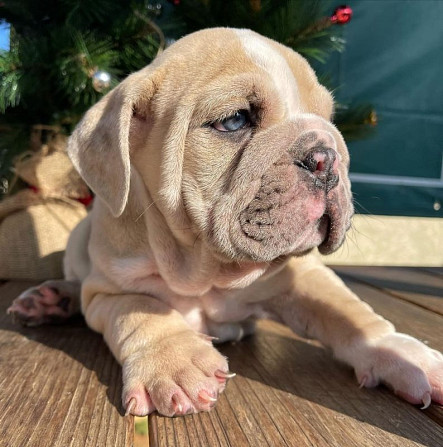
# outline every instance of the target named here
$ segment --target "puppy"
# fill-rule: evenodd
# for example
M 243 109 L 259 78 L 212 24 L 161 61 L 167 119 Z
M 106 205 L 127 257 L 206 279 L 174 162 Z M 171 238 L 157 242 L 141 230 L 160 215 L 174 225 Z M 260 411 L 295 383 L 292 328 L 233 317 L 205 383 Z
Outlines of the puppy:
M 395 332 L 393 325 L 371 310 L 310 252 L 317 248 L 326 255 L 342 245 L 353 211 L 348 173 L 349 159 L 344 139 L 332 123 L 333 97 L 318 82 L 307 62 L 293 51 L 250 30 L 222 29 L 201 30 L 178 41 L 146 68 L 130 76 L 89 110 L 70 138 L 68 150 L 73 163 L 97 196 L 91 214 L 73 231 L 66 253 L 65 265 L 66 281 L 51 281 L 23 293 L 8 310 L 29 326 L 66 317 L 75 312 L 81 282 L 81 309 L 89 326 L 103 335 L 112 352 L 123 368 L 123 405 L 129 414 L 145 415 L 154 411 L 171 416 L 210 410 L 231 376 L 226 359 L 213 346 L 212 341 L 238 340 L 253 332 L 256 318 L 269 318 L 286 324 L 298 334 L 317 339 L 333 350 L 334 355 L 354 368 L 359 384 L 370 388 L 383 381 L 408 402 L 429 405 L 432 399 L 443 404 L 443 356 L 410 336 Z

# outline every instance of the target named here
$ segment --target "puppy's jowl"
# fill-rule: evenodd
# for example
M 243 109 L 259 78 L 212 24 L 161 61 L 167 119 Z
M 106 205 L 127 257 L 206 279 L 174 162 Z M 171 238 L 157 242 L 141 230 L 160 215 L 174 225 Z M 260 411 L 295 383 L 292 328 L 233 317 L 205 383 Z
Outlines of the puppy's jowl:
M 75 302 L 81 282 L 81 308 L 90 327 L 101 333 L 123 369 L 123 404 L 129 414 L 144 415 L 155 410 L 168 417 L 211 409 L 231 376 L 227 360 L 213 346 L 213 336 L 219 341 L 236 340 L 253 331 L 256 318 L 269 318 L 285 323 L 299 334 L 318 339 L 333 350 L 334 355 L 354 368 L 359 383 L 370 388 L 383 381 L 407 401 L 428 406 L 432 400 L 443 404 L 443 356 L 412 337 L 395 332 L 395 328 L 352 293 L 335 274 L 309 253 L 314 249 L 327 254 L 341 246 L 353 212 L 348 174 L 349 157 L 343 138 L 331 122 L 333 103 L 330 93 L 319 84 L 312 69 L 302 57 L 286 47 L 247 30 L 213 29 L 192 34 L 175 43 L 149 66 L 127 78 L 87 113 L 70 139 L 69 150 L 72 161 L 97 196 L 91 213 L 73 232 L 66 252 L 65 267 L 66 283 L 49 281 L 39 288 L 25 291 L 8 310 L 28 325 L 66 317 L 76 310 Z

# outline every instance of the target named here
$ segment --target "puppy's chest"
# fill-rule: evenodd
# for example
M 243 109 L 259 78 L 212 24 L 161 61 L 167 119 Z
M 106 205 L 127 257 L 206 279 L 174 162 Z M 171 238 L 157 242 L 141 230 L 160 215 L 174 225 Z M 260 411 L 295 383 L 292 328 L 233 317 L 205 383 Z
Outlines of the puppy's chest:
M 213 323 L 237 322 L 253 316 L 261 317 L 261 308 L 259 304 L 249 302 L 248 298 L 249 294 L 247 289 L 238 289 L 228 290 L 217 288 L 212 288 L 202 296 L 183 296 L 172 291 L 158 273 L 154 262 L 144 257 L 132 257 L 134 258 L 114 259 L 109 266 L 112 279 L 125 293 L 141 293 L 160 300 L 179 312 L 194 329 L 203 332 L 207 332 L 207 325 Z

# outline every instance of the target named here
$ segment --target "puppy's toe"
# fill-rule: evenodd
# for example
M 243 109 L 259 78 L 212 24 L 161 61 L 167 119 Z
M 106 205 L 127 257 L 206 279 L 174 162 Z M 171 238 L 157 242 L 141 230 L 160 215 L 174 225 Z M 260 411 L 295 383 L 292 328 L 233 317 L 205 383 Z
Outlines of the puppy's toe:
M 434 361 L 432 363 L 432 367 L 428 370 L 427 374 L 428 378 L 431 388 L 431 400 L 443 406 L 443 355 L 439 352 L 434 350 L 430 350 L 434 357 Z
M 156 409 L 149 394 L 143 384 L 138 385 L 123 393 L 123 406 L 126 412 L 124 415 L 145 416 L 151 413 Z
M 163 415 L 171 417 L 184 415 L 196 412 L 198 411 L 195 406 L 191 398 L 186 394 L 185 390 L 172 381 L 168 380 L 160 380 L 152 389 L 152 395 L 154 404 L 158 412 Z
M 179 368 L 170 375 L 165 374 L 163 378 L 159 379 L 150 389 L 154 405 L 159 412 L 166 416 L 177 416 L 211 410 L 215 405 L 218 399 L 219 395 L 224 389 L 226 385 L 226 378 L 217 378 L 214 370 L 210 376 L 205 373 L 190 362 L 184 367 Z
M 215 371 L 212 371 L 211 375 L 208 375 L 198 368 L 194 367 L 190 367 L 187 371 L 182 371 L 176 380 L 176 383 L 189 399 L 189 402 L 194 412 L 208 411 L 214 407 L 218 399 L 219 395 L 224 389 L 226 385 L 226 381 L 220 382 L 215 375 Z M 185 410 L 183 414 L 186 414 L 190 410 Z

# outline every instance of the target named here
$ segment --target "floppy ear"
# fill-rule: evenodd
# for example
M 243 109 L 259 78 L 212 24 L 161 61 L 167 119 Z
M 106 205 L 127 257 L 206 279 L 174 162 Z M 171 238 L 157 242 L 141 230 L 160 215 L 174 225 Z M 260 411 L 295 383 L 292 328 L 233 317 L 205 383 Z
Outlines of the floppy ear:
M 153 83 L 145 69 L 129 77 L 92 107 L 77 126 L 69 140 L 68 147 L 68 153 L 75 167 L 91 189 L 105 202 L 115 217 L 121 216 L 127 204 L 130 184 L 130 158 L 129 133 L 132 119 L 136 108 L 139 108 L 142 101 L 141 109 L 147 110 L 149 101 L 153 94 Z

